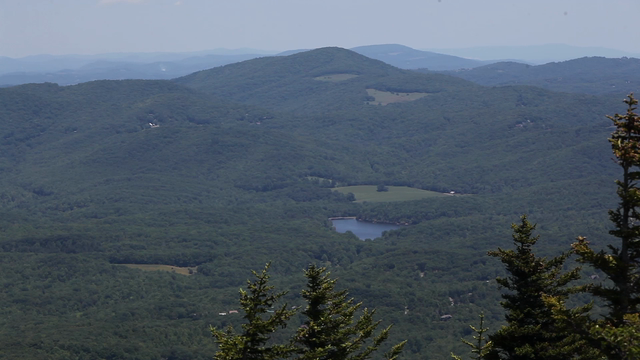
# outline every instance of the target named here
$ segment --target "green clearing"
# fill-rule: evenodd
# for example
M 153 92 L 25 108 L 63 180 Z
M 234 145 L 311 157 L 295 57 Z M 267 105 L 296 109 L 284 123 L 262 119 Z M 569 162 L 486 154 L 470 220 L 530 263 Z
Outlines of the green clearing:
M 313 78 L 316 80 L 331 82 L 338 82 L 346 80 L 357 77 L 359 75 L 344 73 L 340 74 L 337 74 L 325 75 Z
M 373 89 L 367 89 L 368 95 L 373 97 L 376 99 L 373 101 L 367 101 L 367 104 L 374 105 L 386 105 L 392 103 L 413 101 L 419 99 L 428 95 L 428 93 L 421 93 L 417 92 L 413 93 L 389 92 L 381 91 Z
M 332 190 L 345 194 L 352 193 L 356 196 L 356 202 L 388 202 L 403 201 L 418 200 L 426 198 L 448 196 L 452 195 L 437 192 L 424 190 L 403 186 L 388 186 L 388 191 L 384 192 L 377 192 L 377 186 L 371 185 L 361 185 L 359 186 L 355 186 L 339 187 Z
M 192 275 L 196 272 L 196 268 L 182 267 L 173 266 L 169 265 L 153 264 L 120 264 L 129 268 L 139 269 L 145 271 L 162 271 L 171 272 L 183 275 L 188 275 L 186 276 Z

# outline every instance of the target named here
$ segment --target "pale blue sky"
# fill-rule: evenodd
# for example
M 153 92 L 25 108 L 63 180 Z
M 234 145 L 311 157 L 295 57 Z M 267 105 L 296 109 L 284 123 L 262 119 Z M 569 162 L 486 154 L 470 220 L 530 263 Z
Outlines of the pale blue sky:
M 551 43 L 561 43 L 578 46 L 598 46 L 640 53 L 640 32 L 637 19 L 640 14 L 640 0 L 296 0 L 0 0 L 0 56 L 18 57 L 36 54 L 91 54 L 113 52 L 197 51 L 219 48 L 253 48 L 278 51 L 292 49 L 337 46 L 348 48 L 363 45 L 397 43 L 420 49 L 507 45 L 537 45 Z

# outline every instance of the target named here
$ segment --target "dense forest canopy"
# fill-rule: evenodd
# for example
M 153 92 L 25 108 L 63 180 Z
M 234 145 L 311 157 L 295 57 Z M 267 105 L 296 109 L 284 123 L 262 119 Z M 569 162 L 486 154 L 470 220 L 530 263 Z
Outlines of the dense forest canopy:
M 577 93 L 600 94 L 614 94 L 623 95 L 640 91 L 640 78 L 638 74 L 640 67 L 640 59 L 634 58 L 626 58 L 584 57 L 561 62 L 554 62 L 535 66 L 514 62 L 501 62 L 477 67 L 444 72 L 450 75 L 462 78 L 486 86 L 530 85 L 556 91 Z M 420 72 L 430 72 L 421 68 Z
M 32 84 L 0 89 L 0 267 L 4 297 L 0 297 L 0 346 L 6 358 L 60 359 L 77 358 L 143 359 L 210 359 L 216 350 L 208 326 L 240 328 L 241 318 L 235 314 L 238 287 L 243 285 L 250 271 L 272 261 L 272 281 L 279 289 L 292 290 L 283 298 L 291 305 L 301 305 L 302 270 L 312 263 L 327 267 L 364 306 L 377 308 L 384 327 L 394 323 L 389 344 L 406 340 L 404 359 L 444 359 L 465 347 L 457 340 L 471 333 L 468 327 L 484 311 L 487 326 L 496 330 L 504 320 L 495 278 L 505 273 L 499 262 L 486 256 L 486 252 L 510 242 L 509 227 L 524 212 L 539 225 L 541 255 L 551 255 L 567 247 L 577 235 L 587 236 L 595 247 L 609 243 L 607 209 L 615 207 L 615 166 L 606 140 L 613 129 L 604 115 L 617 112 L 621 95 L 601 96 L 555 92 L 530 86 L 485 87 L 446 75 L 401 70 L 341 48 L 324 48 L 283 57 L 261 58 L 199 72 L 171 81 L 96 81 L 70 86 Z M 331 187 L 382 184 L 461 194 L 402 202 L 356 203 Z M 371 221 L 413 224 L 369 242 L 332 231 L 329 216 L 352 216 Z M 414 101 L 372 105 L 367 88 L 389 93 L 426 93 Z M 123 264 L 151 264 L 192 269 L 187 275 L 169 271 L 143 271 Z M 337 81 L 322 81 L 315 78 L 348 73 Z

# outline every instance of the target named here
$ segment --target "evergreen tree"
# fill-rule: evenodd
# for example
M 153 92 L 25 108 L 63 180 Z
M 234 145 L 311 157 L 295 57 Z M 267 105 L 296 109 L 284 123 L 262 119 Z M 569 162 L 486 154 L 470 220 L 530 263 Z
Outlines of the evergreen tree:
M 636 359 L 640 359 L 640 314 L 628 314 L 624 316 L 625 322 L 622 326 L 615 327 L 608 323 L 598 324 L 591 329 L 592 336 L 605 344 L 604 351 L 607 359 L 626 359 L 631 360 Z
M 365 309 L 360 317 L 354 322 L 355 315 L 362 304 L 348 298 L 347 290 L 335 291 L 336 279 L 330 279 L 325 268 L 312 265 L 304 272 L 307 279 L 307 288 L 302 291 L 302 296 L 308 303 L 302 314 L 306 317 L 305 323 L 297 332 L 294 343 L 298 349 L 299 359 L 312 360 L 357 360 L 368 359 L 388 337 L 391 326 L 384 329 L 367 344 L 381 321 L 373 321 L 375 310 L 371 311 Z M 396 345 L 385 355 L 387 359 L 396 359 L 401 352 L 406 341 Z
M 622 180 L 617 180 L 617 193 L 620 199 L 617 209 L 608 211 L 615 228 L 609 233 L 619 239 L 619 245 L 608 245 L 610 252 L 592 250 L 584 237 L 579 237 L 573 246 L 581 262 L 589 264 L 606 275 L 608 282 L 594 285 L 588 290 L 594 295 L 602 299 L 609 308 L 609 312 L 604 320 L 594 324 L 601 329 L 624 328 L 629 315 L 638 314 L 640 303 L 640 226 L 638 208 L 640 204 L 640 192 L 637 181 L 640 177 L 638 169 L 640 165 L 640 118 L 635 112 L 638 102 L 631 93 L 624 101 L 627 105 L 626 115 L 609 116 L 616 128 L 609 140 L 618 165 L 622 168 Z M 614 342 L 601 337 L 601 350 L 610 358 L 626 359 L 627 353 Z M 604 335 L 597 328 L 591 333 Z
M 506 278 L 497 278 L 498 284 L 512 292 L 502 295 L 504 301 L 500 304 L 505 308 L 507 325 L 489 337 L 493 345 L 486 359 L 556 359 L 561 360 L 570 359 L 588 349 L 577 335 L 567 330 L 566 324 L 554 318 L 554 312 L 546 298 L 551 296 L 559 307 L 564 307 L 564 301 L 572 293 L 580 291 L 579 287 L 567 288 L 566 285 L 579 278 L 579 267 L 566 273 L 561 274 L 562 266 L 571 253 L 565 253 L 549 260 L 535 256 L 533 248 L 540 236 L 532 236 L 535 226 L 528 221 L 526 216 L 521 216 L 521 224 L 512 224 L 515 250 L 504 250 L 490 251 L 488 255 L 500 258 L 510 276 Z M 586 306 L 574 311 L 573 317 L 584 317 L 590 306 Z
M 235 334 L 230 326 L 225 332 L 211 327 L 212 334 L 219 346 L 219 350 L 213 358 L 217 360 L 265 360 L 285 358 L 292 354 L 293 347 L 287 344 L 272 345 L 266 346 L 271 334 L 276 331 L 278 327 L 284 328 L 288 319 L 296 313 L 287 309 L 287 304 L 282 305 L 269 316 L 265 315 L 286 292 L 274 293 L 273 286 L 268 285 L 269 276 L 268 271 L 270 263 L 259 273 L 251 271 L 256 278 L 253 282 L 248 281 L 248 291 L 240 289 L 240 304 L 245 313 L 244 318 L 248 322 L 242 325 L 243 330 L 241 334 Z
M 462 339 L 462 342 L 471 347 L 471 351 L 473 355 L 471 358 L 473 360 L 481 360 L 485 359 L 492 347 L 492 342 L 487 340 L 489 339 L 484 335 L 489 329 L 484 327 L 484 314 L 480 314 L 480 324 L 478 328 L 470 325 L 470 327 L 477 335 L 472 336 L 474 337 L 472 338 L 478 342 L 476 343 Z M 453 354 L 452 353 L 452 357 L 456 360 L 462 360 L 462 358 Z

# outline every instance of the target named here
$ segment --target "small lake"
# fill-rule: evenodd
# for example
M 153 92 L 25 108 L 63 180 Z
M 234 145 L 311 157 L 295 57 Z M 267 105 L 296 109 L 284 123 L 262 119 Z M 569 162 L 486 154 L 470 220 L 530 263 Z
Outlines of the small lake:
M 354 219 L 337 219 L 335 220 L 331 220 L 337 232 L 344 233 L 350 231 L 362 240 L 369 239 L 374 239 L 380 237 L 384 231 L 399 229 L 402 226 L 389 224 L 372 223 L 361 221 Z

